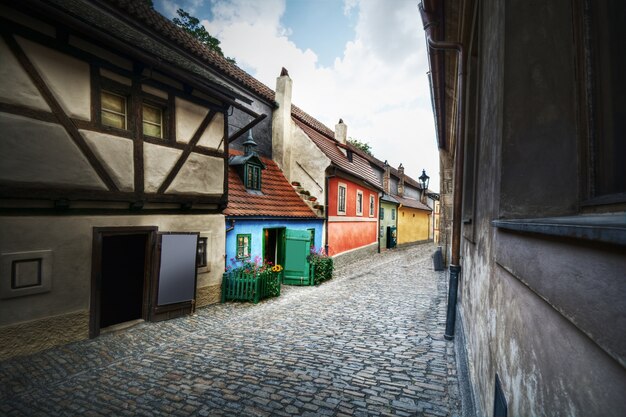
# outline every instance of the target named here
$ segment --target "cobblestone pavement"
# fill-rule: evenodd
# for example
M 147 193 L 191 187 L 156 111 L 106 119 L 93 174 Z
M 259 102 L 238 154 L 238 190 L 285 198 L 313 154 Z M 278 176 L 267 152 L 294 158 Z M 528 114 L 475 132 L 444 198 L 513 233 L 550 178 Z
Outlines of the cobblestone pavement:
M 52 415 L 89 416 L 111 415 L 224 416 L 415 416 L 457 416 L 461 413 L 453 343 L 443 339 L 446 301 L 446 280 L 444 272 L 433 272 L 431 255 L 435 248 L 429 244 L 377 255 L 336 270 L 336 277 L 318 287 L 285 287 L 281 297 L 257 304 L 231 303 L 200 309 L 196 315 L 159 323 L 144 323 L 127 330 L 0 363 L 0 415 L 48 416 Z

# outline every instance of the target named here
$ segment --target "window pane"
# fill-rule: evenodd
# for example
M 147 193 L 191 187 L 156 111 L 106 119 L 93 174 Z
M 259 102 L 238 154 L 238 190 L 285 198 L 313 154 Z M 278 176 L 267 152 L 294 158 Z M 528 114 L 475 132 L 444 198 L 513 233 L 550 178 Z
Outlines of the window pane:
M 101 95 L 102 109 L 107 110 L 118 113 L 125 114 L 126 112 L 126 99 L 122 96 L 121 96 L 104 91 L 103 90 Z
M 125 120 L 125 116 L 116 114 L 110 113 L 104 110 L 103 109 L 101 116 L 102 124 L 108 126 L 115 127 L 121 129 L 126 129 Z
M 126 98 L 122 96 L 105 91 L 101 91 L 101 121 L 103 125 L 109 126 L 122 129 L 126 129 Z
M 162 118 L 162 110 L 158 108 L 144 104 L 143 107 L 143 117 L 144 121 L 148 121 L 155 124 L 161 124 Z
M 146 135 L 161 138 L 162 136 L 162 130 L 160 125 L 158 125 L 150 124 L 144 121 L 143 124 L 143 131 L 144 135 Z

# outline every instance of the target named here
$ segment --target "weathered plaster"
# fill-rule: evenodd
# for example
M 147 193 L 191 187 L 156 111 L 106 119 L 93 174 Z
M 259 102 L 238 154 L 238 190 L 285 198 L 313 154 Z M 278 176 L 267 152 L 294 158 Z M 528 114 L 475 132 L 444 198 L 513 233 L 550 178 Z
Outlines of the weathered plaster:
M 188 158 L 166 192 L 171 193 L 200 194 L 222 194 L 224 191 L 224 159 L 192 153 Z
M 224 220 L 223 215 L 144 215 L 122 216 L 0 216 L 0 253 L 22 252 L 38 250 L 51 250 L 53 255 L 52 278 L 51 292 L 3 300 L 0 304 L 0 327 L 89 309 L 93 227 L 150 226 L 157 226 L 159 231 L 186 232 L 210 232 L 212 237 L 212 250 L 208 254 L 208 261 L 211 267 L 209 272 L 198 276 L 198 287 L 220 285 L 223 268 Z M 2 276 L 3 281 L 11 277 Z
M 82 130 L 80 132 L 83 136 L 90 147 L 103 164 L 121 191 L 133 191 L 134 185 L 133 141 L 128 139 L 92 131 Z
M 326 169 L 330 165 L 331 161 L 312 141 L 298 125 L 290 118 L 291 128 L 291 138 L 289 139 L 291 148 L 292 167 L 290 176 L 285 175 L 290 182 L 295 181 L 300 182 L 303 188 L 311 193 L 311 195 L 316 196 L 319 203 L 325 205 L 325 181 Z
M 174 149 L 148 143 L 144 143 L 144 186 L 146 192 L 156 192 L 171 170 L 182 153 L 181 150 Z
M 201 137 L 198 144 L 202 146 L 214 149 L 223 150 L 224 146 L 224 113 L 217 113 Z
M 124 58 L 106 49 L 100 47 L 79 37 L 70 34 L 69 39 L 69 44 L 97 56 L 121 68 L 132 71 L 133 67 L 132 61 Z
M 37 89 L 6 44 L 3 39 L 0 39 L 0 70 L 0 100 L 7 103 L 17 104 L 41 110 L 50 111 L 49 107 Z
M 176 112 L 176 136 L 177 142 L 188 143 L 191 139 L 203 120 L 209 112 L 209 109 L 183 99 L 177 97 L 175 100 Z
M 119 75 L 119 74 L 104 68 L 100 68 L 100 74 L 104 77 L 115 81 L 119 83 L 127 86 L 131 86 L 132 85 L 132 81 L 130 78 Z
M 292 158 L 291 154 L 294 149 L 292 143 L 292 129 L 294 129 L 291 117 L 292 81 L 288 75 L 278 76 L 276 83 L 276 89 L 275 98 L 279 107 L 272 112 L 272 155 L 278 166 L 289 180 L 291 180 L 292 174 Z
M 147 93 L 151 94 L 157 97 L 159 97 L 163 99 L 168 99 L 168 93 L 162 90 L 153 87 L 148 85 L 143 84 L 142 86 L 142 90 Z
M 397 214 L 398 218 L 397 222 L 398 228 L 398 244 L 410 243 L 429 239 L 430 212 L 422 210 L 405 207 L 400 207 Z
M 15 37 L 18 42 L 41 76 L 45 81 L 67 115 L 71 117 L 90 121 L 91 116 L 90 85 L 90 69 L 88 63 L 19 37 Z
M 25 117 L 4 113 L 0 113 L 0 166 L 0 179 L 9 182 L 19 182 L 71 186 L 94 189 L 107 189 L 85 157 L 60 125 L 31 119 Z

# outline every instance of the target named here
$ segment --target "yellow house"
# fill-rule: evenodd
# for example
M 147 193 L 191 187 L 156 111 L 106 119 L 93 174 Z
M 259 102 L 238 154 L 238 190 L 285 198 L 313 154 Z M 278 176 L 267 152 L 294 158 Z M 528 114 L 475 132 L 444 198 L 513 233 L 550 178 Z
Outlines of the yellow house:
M 431 217 L 432 209 L 426 205 L 415 199 L 403 197 L 393 196 L 400 204 L 398 208 L 397 231 L 398 245 L 429 240 L 430 221 Z

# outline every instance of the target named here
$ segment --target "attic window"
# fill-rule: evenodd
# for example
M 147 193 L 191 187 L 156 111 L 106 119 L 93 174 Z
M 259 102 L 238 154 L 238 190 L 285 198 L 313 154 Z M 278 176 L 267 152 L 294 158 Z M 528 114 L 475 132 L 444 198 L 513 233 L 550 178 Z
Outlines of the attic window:
M 163 136 L 163 109 L 144 103 L 142 107 L 143 117 L 143 129 L 144 135 L 160 138 L 164 137 Z
M 261 167 L 256 165 L 246 164 L 245 170 L 246 188 L 250 190 L 261 190 Z
M 126 97 L 103 90 L 101 93 L 101 114 L 102 124 L 108 126 L 120 129 L 127 129 L 127 102 Z

